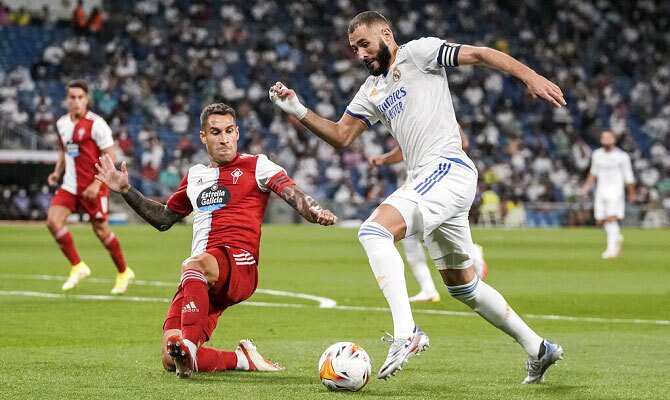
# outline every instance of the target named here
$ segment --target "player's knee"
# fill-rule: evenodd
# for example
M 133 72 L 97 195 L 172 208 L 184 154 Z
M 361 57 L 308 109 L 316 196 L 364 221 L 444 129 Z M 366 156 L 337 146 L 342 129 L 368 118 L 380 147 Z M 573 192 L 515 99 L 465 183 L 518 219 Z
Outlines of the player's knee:
M 206 273 L 206 270 L 205 265 L 201 260 L 192 258 L 187 258 L 182 264 L 181 269 L 182 273 L 188 270 L 195 270 L 200 272 L 204 274 Z
M 56 219 L 47 217 L 46 225 L 50 232 L 54 233 L 60 229 L 62 224 L 59 223 Z
M 378 223 L 369 221 L 365 221 L 360 227 L 358 233 L 358 238 L 360 243 L 364 246 L 369 243 L 375 241 L 384 240 L 388 240 L 392 241 L 394 240 L 393 236 L 385 227 Z

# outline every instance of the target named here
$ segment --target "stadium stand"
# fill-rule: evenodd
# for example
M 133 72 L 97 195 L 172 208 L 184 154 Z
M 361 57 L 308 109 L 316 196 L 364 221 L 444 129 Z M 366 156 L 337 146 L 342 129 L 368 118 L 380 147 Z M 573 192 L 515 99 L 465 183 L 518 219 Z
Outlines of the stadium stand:
M 211 101 L 226 101 L 238 110 L 242 149 L 251 153 L 265 152 L 280 163 L 306 191 L 340 206 L 336 211 L 345 219 L 365 217 L 402 180 L 402 166 L 369 169 L 365 161 L 368 156 L 390 150 L 395 144 L 381 125 L 339 154 L 284 115 L 267 100 L 267 88 L 279 79 L 297 90 L 306 105 L 327 117 L 337 119 L 367 74 L 346 43 L 346 24 L 357 12 L 367 8 L 380 11 L 392 20 L 399 43 L 423 36 L 439 36 L 451 41 L 493 47 L 511 54 L 555 81 L 563 90 L 569 106 L 559 110 L 531 100 L 521 83 L 489 69 L 451 68 L 449 78 L 459 121 L 471 140 L 470 154 L 480 170 L 480 193 L 492 190 L 499 198 L 500 215 L 493 223 L 536 226 L 580 225 L 589 222 L 589 205 L 582 203 L 577 190 L 588 169 L 590 155 L 601 129 L 611 129 L 619 139 L 619 146 L 632 155 L 641 204 L 630 212 L 635 220 L 651 226 L 667 224 L 670 199 L 670 21 L 668 0 L 625 2 L 602 0 L 591 3 L 574 0 L 509 2 L 488 0 L 458 0 L 448 7 L 443 2 L 326 0 L 304 1 L 143 0 L 104 2 L 103 19 L 96 19 L 96 30 L 73 29 L 69 21 L 54 21 L 46 11 L 33 16 L 29 24 L 15 24 L 11 16 L 19 10 L 0 11 L 0 116 L 14 124 L 31 128 L 48 142 L 55 142 L 52 120 L 63 113 L 63 85 L 69 78 L 82 77 L 92 82 L 94 109 L 106 118 L 117 136 L 117 148 L 144 178 L 171 186 L 188 165 L 206 159 L 197 137 L 200 108 Z M 151 195 L 161 195 L 160 186 L 142 186 Z M 36 186 L 29 191 L 38 196 L 43 191 Z M 472 209 L 479 211 L 480 195 Z M 17 189 L 9 197 L 22 197 Z

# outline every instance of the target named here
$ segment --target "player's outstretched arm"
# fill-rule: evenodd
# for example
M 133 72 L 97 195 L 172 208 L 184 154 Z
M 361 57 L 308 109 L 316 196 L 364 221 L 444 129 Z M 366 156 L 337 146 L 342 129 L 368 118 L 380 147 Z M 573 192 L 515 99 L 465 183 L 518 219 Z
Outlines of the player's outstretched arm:
M 318 115 L 301 104 L 295 92 L 281 83 L 282 82 L 278 82 L 269 89 L 269 96 L 272 102 L 285 112 L 297 118 L 306 127 L 320 138 L 328 143 L 332 146 L 337 149 L 349 146 L 358 136 L 368 128 L 361 122 L 345 113 L 338 122 L 333 122 Z
M 282 199 L 283 199 L 297 211 L 309 222 L 327 226 L 337 223 L 338 219 L 330 210 L 324 209 L 319 205 L 319 203 L 310 196 L 299 190 L 295 184 L 293 184 L 284 188 L 279 194 Z
M 529 89 L 534 98 L 541 98 L 554 105 L 560 107 L 567 104 L 560 88 L 543 76 L 538 74 L 530 68 L 512 57 L 500 51 L 486 47 L 479 47 L 464 45 L 459 48 L 458 57 L 458 65 L 484 65 L 509 73 L 524 82 Z
M 153 226 L 160 231 L 166 231 L 175 223 L 186 216 L 175 212 L 166 206 L 156 201 L 147 198 L 140 192 L 134 188 L 129 184 L 126 163 L 122 163 L 120 171 L 116 169 L 112 160 L 107 153 L 99 158 L 99 162 L 95 166 L 99 173 L 94 178 L 107 185 L 112 190 L 121 194 L 126 202 L 130 205 L 136 213 Z

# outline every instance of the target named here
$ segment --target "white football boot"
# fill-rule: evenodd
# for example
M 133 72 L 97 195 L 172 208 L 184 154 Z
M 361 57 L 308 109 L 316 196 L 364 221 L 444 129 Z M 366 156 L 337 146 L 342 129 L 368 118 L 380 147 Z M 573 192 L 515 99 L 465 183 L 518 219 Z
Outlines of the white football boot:
M 382 340 L 392 342 L 387 357 L 378 374 L 378 379 L 387 379 L 396 374 L 397 371 L 402 370 L 403 365 L 413 356 L 419 353 L 429 347 L 429 337 L 417 326 L 415 326 L 412 335 L 407 338 L 395 338 L 391 335 L 387 333 L 387 337 L 382 337 Z
M 548 368 L 559 360 L 561 360 L 563 355 L 563 350 L 561 346 L 547 340 L 544 340 L 541 346 L 537 357 L 528 356 L 526 365 L 528 373 L 528 376 L 524 379 L 523 384 L 537 384 L 541 383 Z
M 258 352 L 256 347 L 251 339 L 244 339 L 239 341 L 238 347 L 235 351 L 237 358 L 247 360 L 248 368 L 243 361 L 241 369 L 249 371 L 260 371 L 271 372 L 282 371 L 285 369 L 272 361 L 266 359 Z
M 411 302 L 438 302 L 442 299 L 437 291 L 433 292 L 427 292 L 422 290 L 417 294 L 409 298 L 410 303 Z

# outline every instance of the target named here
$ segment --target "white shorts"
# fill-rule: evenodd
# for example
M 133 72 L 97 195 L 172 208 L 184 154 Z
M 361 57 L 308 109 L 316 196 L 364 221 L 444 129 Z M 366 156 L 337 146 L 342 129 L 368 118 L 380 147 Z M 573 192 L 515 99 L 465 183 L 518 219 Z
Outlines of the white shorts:
M 594 201 L 594 216 L 596 220 L 604 220 L 610 217 L 617 217 L 617 219 L 623 219 L 625 215 L 625 199 L 624 194 L 612 196 L 603 195 L 596 193 Z
M 424 167 L 419 174 L 389 196 L 383 203 L 393 206 L 399 211 L 406 223 L 406 237 L 421 235 L 437 268 L 442 269 L 463 269 L 472 265 L 471 254 L 475 251 L 471 236 L 468 218 L 469 211 L 476 192 L 477 180 L 477 172 L 471 160 L 462 153 L 453 156 L 449 155 L 440 158 Z

